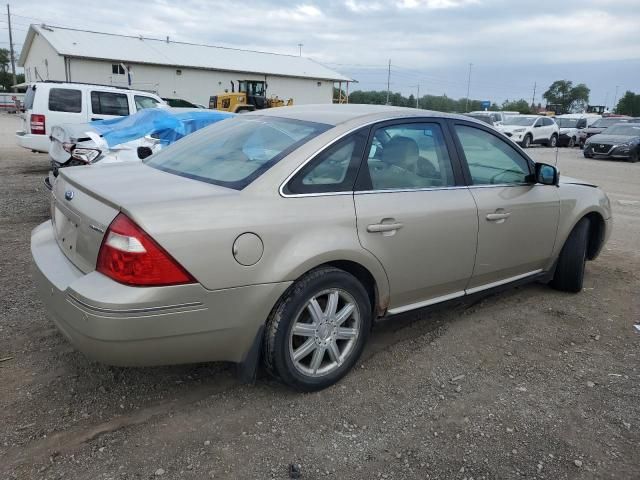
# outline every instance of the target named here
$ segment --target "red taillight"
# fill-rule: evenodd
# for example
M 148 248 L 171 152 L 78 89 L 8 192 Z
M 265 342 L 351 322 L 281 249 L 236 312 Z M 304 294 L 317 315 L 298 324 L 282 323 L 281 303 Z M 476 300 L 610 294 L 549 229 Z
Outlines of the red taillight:
M 45 121 L 45 115 L 37 114 L 31 114 L 30 119 L 30 124 L 31 134 L 46 134 Z
M 196 280 L 144 231 L 125 215 L 120 213 L 113 221 L 105 234 L 98 256 L 96 267 L 97 271 L 120 283 L 135 286 L 165 286 L 192 283 Z

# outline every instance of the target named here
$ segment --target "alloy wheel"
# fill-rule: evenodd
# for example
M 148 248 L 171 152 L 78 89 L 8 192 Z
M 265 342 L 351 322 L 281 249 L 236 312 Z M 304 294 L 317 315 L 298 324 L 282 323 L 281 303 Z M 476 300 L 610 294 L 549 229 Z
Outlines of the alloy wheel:
M 338 369 L 347 359 L 356 347 L 361 328 L 360 313 L 355 299 L 347 292 L 341 289 L 334 288 L 320 292 L 308 300 L 295 319 L 289 337 L 289 354 L 294 367 L 301 373 L 307 376 L 317 377 L 326 375 Z

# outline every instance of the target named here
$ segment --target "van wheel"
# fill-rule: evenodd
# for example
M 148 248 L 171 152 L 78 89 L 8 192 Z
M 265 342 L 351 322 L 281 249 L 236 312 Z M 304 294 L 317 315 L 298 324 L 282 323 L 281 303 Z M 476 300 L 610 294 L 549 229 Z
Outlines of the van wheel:
M 264 362 L 268 371 L 287 385 L 300 391 L 314 391 L 323 389 L 339 381 L 353 366 L 361 355 L 370 331 L 372 319 L 371 305 L 365 288 L 355 277 L 345 271 L 330 267 L 324 267 L 312 271 L 302 277 L 288 289 L 273 310 L 267 322 L 264 343 Z
M 553 288 L 568 292 L 576 293 L 582 291 L 587 250 L 590 222 L 588 218 L 582 218 L 571 232 L 564 245 L 558 259 L 554 276 L 550 284 Z

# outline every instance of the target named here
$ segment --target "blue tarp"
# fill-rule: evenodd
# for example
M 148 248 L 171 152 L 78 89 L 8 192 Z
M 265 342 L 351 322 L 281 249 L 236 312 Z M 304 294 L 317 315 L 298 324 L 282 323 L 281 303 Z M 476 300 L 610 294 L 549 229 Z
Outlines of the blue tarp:
M 110 147 L 134 140 L 151 134 L 161 140 L 162 144 L 168 145 L 193 132 L 217 122 L 231 117 L 235 114 L 213 110 L 197 110 L 177 113 L 172 111 L 159 108 L 152 108 L 142 110 L 132 115 L 106 120 L 91 121 L 91 127 L 97 131 L 105 140 Z

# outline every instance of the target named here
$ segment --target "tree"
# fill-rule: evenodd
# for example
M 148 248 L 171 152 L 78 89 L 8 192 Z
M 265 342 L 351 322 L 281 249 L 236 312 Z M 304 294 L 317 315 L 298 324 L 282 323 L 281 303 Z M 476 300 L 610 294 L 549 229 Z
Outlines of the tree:
M 580 111 L 585 109 L 589 99 L 590 90 L 585 84 L 581 83 L 574 86 L 572 81 L 566 80 L 555 80 L 543 95 L 549 106 L 553 105 L 557 113 L 567 113 L 571 111 Z
M 4 48 L 0 48 L 0 72 L 5 72 L 8 70 L 8 66 L 10 61 L 10 54 L 9 50 Z
M 616 113 L 638 117 L 640 116 L 640 94 L 636 94 L 630 91 L 626 91 L 626 92 L 620 99 L 616 107 Z
M 502 110 L 507 111 L 516 111 L 522 114 L 528 114 L 532 113 L 531 108 L 527 101 L 522 99 L 516 101 L 512 101 L 506 100 L 502 105 Z

